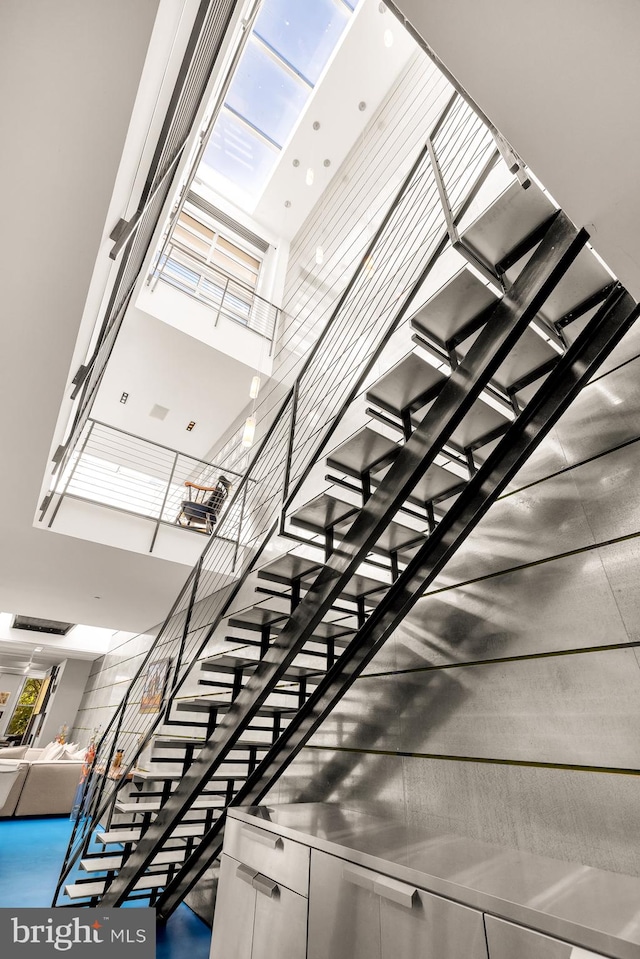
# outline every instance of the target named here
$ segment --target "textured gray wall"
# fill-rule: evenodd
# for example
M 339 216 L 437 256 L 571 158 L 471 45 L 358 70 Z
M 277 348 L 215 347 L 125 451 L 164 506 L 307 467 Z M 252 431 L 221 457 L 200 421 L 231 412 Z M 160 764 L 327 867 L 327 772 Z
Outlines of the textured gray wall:
M 628 874 L 640 875 L 636 821 L 640 786 L 640 588 L 638 573 L 640 546 L 640 324 L 632 330 L 441 575 L 294 764 L 270 800 L 369 800 L 387 814 L 416 825 L 430 818 L 451 832 Z

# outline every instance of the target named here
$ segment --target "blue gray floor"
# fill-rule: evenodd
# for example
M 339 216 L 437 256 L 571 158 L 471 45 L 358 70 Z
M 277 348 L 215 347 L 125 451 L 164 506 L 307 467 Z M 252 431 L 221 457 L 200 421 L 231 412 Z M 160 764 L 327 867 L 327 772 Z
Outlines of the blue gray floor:
M 0 820 L 0 907 L 49 907 L 53 897 L 62 859 L 71 833 L 72 823 L 66 818 L 16 819 Z M 181 905 L 165 926 L 158 926 L 157 933 L 156 959 L 207 959 L 210 947 L 211 931 L 187 906 Z

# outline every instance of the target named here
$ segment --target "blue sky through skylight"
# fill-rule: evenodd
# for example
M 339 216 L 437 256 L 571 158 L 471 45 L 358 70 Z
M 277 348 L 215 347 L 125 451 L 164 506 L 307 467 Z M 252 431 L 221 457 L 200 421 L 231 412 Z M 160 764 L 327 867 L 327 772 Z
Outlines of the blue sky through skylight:
M 221 189 L 220 177 L 234 185 L 254 201 L 260 196 L 278 160 L 280 149 L 286 142 L 346 26 L 357 0 L 265 0 L 232 81 L 224 104 L 216 121 L 198 173 L 213 186 Z
M 254 32 L 263 39 L 290 64 L 314 85 L 317 81 L 329 57 L 342 33 L 350 14 L 344 3 L 331 0 L 270 0 L 265 2 L 255 23 Z
M 273 55 L 255 39 L 251 38 L 243 56 L 242 64 L 230 89 L 226 101 L 227 105 L 264 133 L 281 147 L 286 140 L 311 92 L 311 87 L 283 67 Z

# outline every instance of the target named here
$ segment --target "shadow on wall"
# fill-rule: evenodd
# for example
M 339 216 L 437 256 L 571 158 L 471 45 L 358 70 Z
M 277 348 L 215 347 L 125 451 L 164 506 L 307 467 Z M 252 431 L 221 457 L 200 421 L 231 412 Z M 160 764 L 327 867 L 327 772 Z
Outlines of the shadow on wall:
M 525 582 L 515 589 L 491 578 L 458 589 L 423 597 L 374 659 L 363 676 L 353 685 L 282 779 L 277 795 L 278 802 L 366 801 L 373 812 L 405 820 L 407 799 L 403 782 L 405 763 L 412 763 L 413 754 L 447 752 L 433 747 L 434 734 L 462 709 L 470 691 L 462 676 L 466 669 L 439 668 L 522 654 L 522 638 L 509 627 L 515 617 L 521 615 L 525 594 L 532 598 L 525 570 Z M 489 559 L 492 569 L 504 570 L 513 566 L 514 554 L 527 555 L 539 524 L 548 527 L 557 522 L 558 511 L 566 510 L 572 501 L 554 499 L 553 503 L 542 500 L 532 512 L 525 510 L 525 530 L 509 529 L 507 537 L 492 525 L 482 533 L 483 546 L 488 537 L 492 544 Z M 552 603 L 555 594 L 571 589 L 581 570 L 578 565 L 559 576 L 544 575 L 545 603 Z M 535 653 L 539 649 L 531 648 L 523 652 Z

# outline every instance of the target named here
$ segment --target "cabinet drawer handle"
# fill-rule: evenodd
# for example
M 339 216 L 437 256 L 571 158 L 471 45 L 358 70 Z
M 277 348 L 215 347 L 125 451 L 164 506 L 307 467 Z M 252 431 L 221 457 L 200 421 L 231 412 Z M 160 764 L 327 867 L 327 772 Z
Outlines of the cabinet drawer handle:
M 243 865 L 238 865 L 236 869 L 236 877 L 247 883 L 251 885 L 253 882 L 254 878 L 257 874 L 257 870 L 251 869 L 250 867 Z
M 373 891 L 374 886 L 373 877 L 369 874 L 360 871 L 354 868 L 347 867 L 343 867 L 342 874 L 343 880 L 357 886 L 370 891 Z
M 276 848 L 283 843 L 280 837 L 248 824 L 242 825 L 242 832 L 250 838 L 271 848 Z
M 414 899 L 417 894 L 417 889 L 399 882 L 388 877 L 380 876 L 376 876 L 373 885 L 373 889 L 374 893 L 386 899 L 408 908 L 412 907 Z
M 252 884 L 255 889 L 271 898 L 280 891 L 277 883 L 258 873 L 253 878 Z

